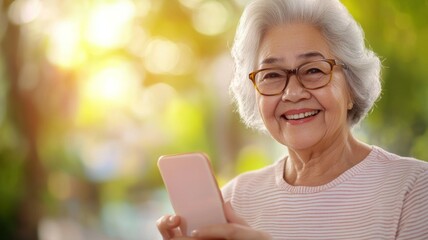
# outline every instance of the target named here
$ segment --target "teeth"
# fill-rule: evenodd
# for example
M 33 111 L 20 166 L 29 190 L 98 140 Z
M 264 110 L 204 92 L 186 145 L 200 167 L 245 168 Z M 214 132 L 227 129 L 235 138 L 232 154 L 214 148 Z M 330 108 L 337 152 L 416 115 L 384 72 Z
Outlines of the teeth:
M 305 118 L 311 116 L 316 115 L 319 111 L 320 110 L 316 110 L 312 111 L 303 113 L 288 115 L 286 115 L 286 118 L 289 120 L 296 120 Z

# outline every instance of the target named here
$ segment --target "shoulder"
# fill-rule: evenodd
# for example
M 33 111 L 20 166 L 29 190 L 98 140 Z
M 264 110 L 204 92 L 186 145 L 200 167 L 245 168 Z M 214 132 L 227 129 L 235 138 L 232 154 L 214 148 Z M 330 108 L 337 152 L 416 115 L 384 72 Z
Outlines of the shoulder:
M 404 157 L 387 151 L 379 147 L 375 146 L 371 155 L 373 162 L 370 170 L 377 174 L 381 175 L 387 179 L 395 179 L 395 180 L 408 188 L 413 188 L 414 184 L 421 181 L 428 181 L 428 162 L 423 161 L 415 158 L 409 157 Z
M 390 170 L 392 169 L 405 170 L 409 173 L 413 173 L 415 174 L 423 172 L 428 170 L 428 162 L 423 161 L 415 158 L 409 157 L 405 157 L 395 154 L 376 146 L 373 146 L 373 154 L 371 154 L 371 158 L 375 161 L 376 165 L 383 167 Z
M 374 151 L 376 151 L 376 165 L 373 166 L 383 166 L 384 170 L 382 174 L 382 178 L 386 179 L 387 183 L 382 185 L 383 188 L 394 188 L 400 190 L 393 195 L 402 200 L 400 207 L 401 211 L 397 233 L 397 239 L 422 239 L 422 237 L 428 235 L 428 227 L 423 220 L 428 214 L 428 205 L 426 204 L 428 200 L 428 189 L 426 188 L 428 185 L 428 162 L 409 157 L 403 157 L 389 152 L 378 147 L 374 147 Z M 391 181 L 392 178 L 396 181 Z

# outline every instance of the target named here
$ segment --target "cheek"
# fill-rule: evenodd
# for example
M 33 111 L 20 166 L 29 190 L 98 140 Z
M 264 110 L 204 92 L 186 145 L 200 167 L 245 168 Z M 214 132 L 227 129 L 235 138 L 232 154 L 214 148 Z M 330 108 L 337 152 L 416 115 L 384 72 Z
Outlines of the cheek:
M 350 97 L 346 87 L 342 84 L 337 84 L 332 86 L 330 91 L 326 92 L 326 96 L 323 99 L 325 100 L 323 105 L 324 105 L 326 109 L 331 111 L 329 112 L 333 113 L 329 116 L 333 119 L 330 120 L 337 121 L 346 121 L 347 113 L 347 108 Z
M 259 95 L 256 98 L 258 106 L 258 108 L 264 122 L 265 122 L 274 117 L 275 111 L 275 104 L 273 100 L 272 102 L 272 97 L 267 97 Z
M 331 92 L 332 96 L 336 101 L 337 107 L 347 110 L 347 107 L 350 101 L 352 103 L 350 90 L 345 78 L 344 74 L 340 72 L 339 74 L 333 75 L 337 78 L 333 80 L 333 83 Z

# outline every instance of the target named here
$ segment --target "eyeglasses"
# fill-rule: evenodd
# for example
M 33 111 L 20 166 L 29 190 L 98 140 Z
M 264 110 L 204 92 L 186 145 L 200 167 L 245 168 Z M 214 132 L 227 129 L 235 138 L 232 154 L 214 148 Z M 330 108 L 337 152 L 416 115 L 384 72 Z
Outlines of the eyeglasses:
M 288 84 L 289 80 L 292 75 L 296 75 L 297 79 L 304 88 L 313 90 L 321 88 L 327 85 L 331 80 L 333 67 L 337 65 L 341 66 L 345 69 L 347 69 L 346 65 L 334 59 L 323 59 L 321 60 L 311 61 L 303 64 L 292 70 L 277 68 L 266 68 L 255 71 L 249 74 L 249 78 L 253 83 L 256 89 L 261 95 L 270 96 L 282 94 Z

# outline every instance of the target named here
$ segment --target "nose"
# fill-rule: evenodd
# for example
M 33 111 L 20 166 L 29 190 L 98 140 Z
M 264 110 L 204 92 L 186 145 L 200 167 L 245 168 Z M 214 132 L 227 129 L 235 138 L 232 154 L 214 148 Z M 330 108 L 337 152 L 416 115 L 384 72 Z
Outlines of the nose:
M 301 100 L 310 98 L 310 94 L 308 90 L 304 88 L 302 84 L 298 81 L 297 76 L 294 74 L 289 77 L 289 78 L 287 82 L 287 85 L 283 92 L 281 99 L 282 101 L 286 101 L 297 102 Z

